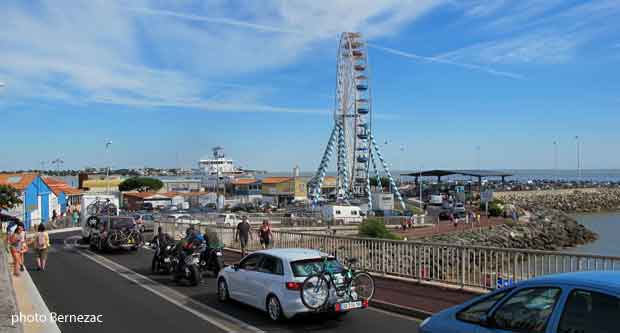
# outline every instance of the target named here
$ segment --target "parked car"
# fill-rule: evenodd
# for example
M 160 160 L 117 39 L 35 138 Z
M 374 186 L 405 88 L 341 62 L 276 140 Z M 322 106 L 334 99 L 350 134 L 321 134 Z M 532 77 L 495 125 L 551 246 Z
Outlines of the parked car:
M 137 227 L 132 216 L 92 216 L 88 219 L 91 226 L 90 235 L 90 249 L 100 251 L 122 249 L 137 250 L 142 243 L 142 236 Z
M 478 332 L 483 333 L 516 332 L 547 333 L 591 332 L 606 333 L 617 332 L 620 327 L 620 272 L 602 271 L 590 271 L 549 275 L 522 282 L 514 286 L 500 289 L 455 307 L 444 310 L 424 320 L 420 326 L 420 333 L 465 333 Z
M 460 202 L 457 202 L 454 206 L 453 211 L 454 213 L 461 214 L 461 213 L 464 214 L 466 213 L 466 210 L 464 204 Z
M 238 223 L 241 222 L 241 218 L 236 214 L 219 214 L 216 218 L 216 225 L 221 226 L 231 227 L 232 226 L 237 226 Z
M 146 213 L 138 213 L 133 215 L 135 221 L 140 232 L 151 231 L 155 230 L 154 229 L 155 223 L 155 219 L 153 215 L 149 213 L 145 214 Z
M 219 272 L 217 280 L 217 290 L 219 301 L 225 301 L 233 299 L 267 312 L 270 318 L 275 321 L 292 318 L 297 314 L 315 312 L 304 305 L 301 298 L 300 288 L 306 278 L 319 268 L 327 254 L 316 250 L 290 248 L 292 249 L 273 249 L 257 251 L 244 257 L 238 264 L 226 267 Z M 337 273 L 344 270 L 335 258 L 328 257 L 330 272 Z M 336 291 L 332 285 L 330 292 L 329 304 L 334 305 L 344 301 L 336 296 Z M 324 311 L 334 312 L 342 307 L 331 306 L 323 309 Z M 348 312 L 341 310 L 345 312 L 336 312 L 343 314 Z
M 199 224 L 200 222 L 201 221 L 188 214 L 178 213 L 174 214 L 169 214 L 165 216 L 165 219 L 169 222 L 181 223 L 188 224 Z

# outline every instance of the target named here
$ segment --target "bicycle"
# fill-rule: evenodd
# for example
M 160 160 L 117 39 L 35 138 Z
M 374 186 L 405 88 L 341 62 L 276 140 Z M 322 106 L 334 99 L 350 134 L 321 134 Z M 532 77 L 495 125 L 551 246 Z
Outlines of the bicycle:
M 373 278 L 365 271 L 357 271 L 352 267 L 358 260 L 354 258 L 345 258 L 347 265 L 341 272 L 331 272 L 328 268 L 331 257 L 323 256 L 321 270 L 315 274 L 308 276 L 304 281 L 300 289 L 301 298 L 304 305 L 310 309 L 317 310 L 323 308 L 327 305 L 332 287 L 335 291 L 336 296 L 346 302 L 360 302 L 356 305 L 348 305 L 342 310 L 358 307 L 367 306 L 367 302 L 374 296 L 375 287 Z

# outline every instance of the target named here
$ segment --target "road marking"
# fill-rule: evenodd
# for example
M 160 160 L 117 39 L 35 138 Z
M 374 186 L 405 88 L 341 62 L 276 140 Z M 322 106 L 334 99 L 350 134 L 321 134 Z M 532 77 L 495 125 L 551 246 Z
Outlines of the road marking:
M 260 329 L 200 302 L 196 301 L 185 295 L 175 290 L 165 286 L 149 278 L 134 271 L 111 260 L 87 250 L 85 251 L 76 251 L 76 252 L 94 262 L 106 268 L 124 278 L 174 304 L 221 329 L 227 332 L 265 332 Z M 223 319 L 216 319 L 188 306 L 188 304 L 219 317 Z M 67 242 L 67 240 L 76 238 L 70 237 L 65 240 L 65 245 L 70 246 Z M 160 290 L 155 289 L 153 286 L 158 286 Z

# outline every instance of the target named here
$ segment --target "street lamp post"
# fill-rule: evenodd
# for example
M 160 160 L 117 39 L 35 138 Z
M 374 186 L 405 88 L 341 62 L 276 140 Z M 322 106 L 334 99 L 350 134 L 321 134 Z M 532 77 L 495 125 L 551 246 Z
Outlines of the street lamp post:
M 105 145 L 105 158 L 107 166 L 106 169 L 106 176 L 105 180 L 106 182 L 106 194 L 109 194 L 109 174 L 110 170 L 109 155 L 109 150 L 112 144 L 112 140 L 108 140 Z
M 578 175 L 578 179 L 581 180 L 582 174 L 581 154 L 581 150 L 580 137 L 579 136 L 575 136 L 576 144 L 577 164 Z
M 401 155 L 399 159 L 399 181 L 400 185 L 398 186 L 402 187 L 403 185 L 402 179 L 403 165 L 402 160 L 404 156 L 405 152 L 405 147 L 404 145 L 400 145 L 400 149 Z
M 54 159 L 56 160 L 51 161 L 51 164 L 55 164 L 56 166 L 57 171 L 57 175 L 60 175 L 61 164 L 64 164 L 64 161 L 62 159 L 58 158 Z
M 554 150 L 553 154 L 553 166 L 554 172 L 556 175 L 557 177 L 558 167 L 558 143 L 557 141 L 553 141 Z
M 420 168 L 420 171 L 418 179 L 419 193 L 420 209 L 423 209 L 423 193 L 422 182 L 422 178 L 421 180 L 423 169 L 423 164 Z

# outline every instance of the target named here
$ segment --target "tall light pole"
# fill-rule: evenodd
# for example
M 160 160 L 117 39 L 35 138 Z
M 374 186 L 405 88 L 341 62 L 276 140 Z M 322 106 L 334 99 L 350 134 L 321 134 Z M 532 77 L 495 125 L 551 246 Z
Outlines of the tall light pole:
M 402 160 L 405 155 L 405 146 L 401 144 L 400 147 L 401 157 L 400 155 L 399 162 L 399 180 L 401 188 L 403 186 L 402 177 L 403 168 L 402 167 L 403 165 Z
M 105 146 L 105 158 L 107 166 L 106 169 L 106 179 L 105 177 L 106 185 L 106 194 L 109 194 L 109 174 L 110 170 L 109 155 L 109 150 L 112 144 L 112 142 L 111 140 L 107 140 Z
M 578 176 L 579 180 L 581 180 L 582 172 L 581 167 L 582 169 L 581 160 L 581 147 L 580 138 L 579 136 L 575 136 L 576 144 L 577 164 Z
M 418 179 L 419 193 L 420 209 L 423 210 L 423 197 L 422 178 L 422 174 L 424 166 L 422 164 L 420 167 L 420 171 Z
M 556 175 L 557 177 L 558 167 L 558 143 L 557 141 L 553 141 L 554 150 L 553 154 L 554 154 L 553 166 L 554 172 Z
M 64 161 L 62 159 L 58 158 L 54 159 L 56 160 L 51 161 L 51 164 L 55 164 L 56 166 L 58 175 L 60 175 L 60 172 L 61 164 L 64 164 Z

